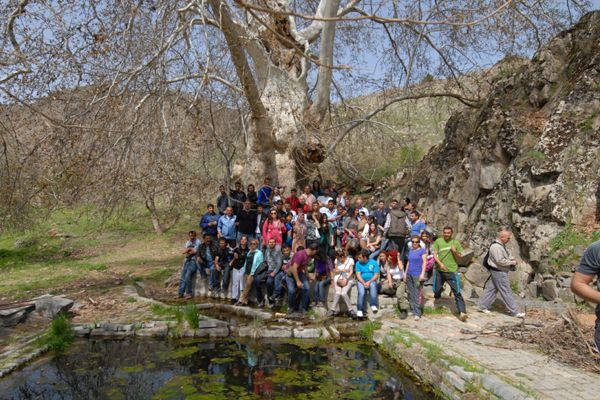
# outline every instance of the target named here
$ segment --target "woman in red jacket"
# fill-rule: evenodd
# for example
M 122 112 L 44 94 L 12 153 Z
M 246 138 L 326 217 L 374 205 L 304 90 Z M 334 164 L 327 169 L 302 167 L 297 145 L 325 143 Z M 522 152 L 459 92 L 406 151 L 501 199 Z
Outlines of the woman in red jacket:
M 270 239 L 274 239 L 277 246 L 281 248 L 283 241 L 283 236 L 286 232 L 285 224 L 277 217 L 277 209 L 271 209 L 268 217 L 265 221 L 263 225 L 262 234 L 262 239 L 265 248 L 268 244 Z

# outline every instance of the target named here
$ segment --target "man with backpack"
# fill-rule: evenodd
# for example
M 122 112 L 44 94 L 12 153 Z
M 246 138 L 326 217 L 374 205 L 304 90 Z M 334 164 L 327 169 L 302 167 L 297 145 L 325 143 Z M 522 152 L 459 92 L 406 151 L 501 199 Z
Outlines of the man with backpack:
M 405 241 L 408 231 L 405 221 L 406 217 L 406 213 L 398 207 L 398 201 L 394 199 L 390 203 L 391 208 L 387 214 L 384 226 L 384 236 L 389 239 L 388 250 L 397 250 L 402 251 L 404 248 Z
M 495 300 L 498 293 L 513 317 L 524 318 L 526 314 L 520 311 L 514 299 L 508 275 L 508 272 L 514 269 L 517 264 L 517 262 L 505 246 L 513 235 L 507 228 L 500 228 L 498 231 L 498 237 L 490 246 L 483 262 L 484 266 L 489 270 L 491 275 L 486 282 L 483 294 L 479 304 L 479 311 L 485 313 L 490 313 L 489 309 Z
M 596 309 L 595 338 L 596 350 L 600 352 L 600 240 L 590 245 L 586 250 L 574 275 L 571 282 L 571 289 L 573 293 L 588 301 L 597 304 Z M 596 290 L 589 286 L 595 276 L 598 277 Z
M 459 319 L 463 322 L 467 320 L 466 308 L 464 299 L 461 293 L 460 282 L 457 271 L 458 269 L 458 260 L 460 259 L 463 249 L 459 241 L 452 239 L 453 231 L 453 227 L 447 226 L 443 228 L 443 235 L 435 241 L 432 248 L 437 266 L 434 271 L 433 288 L 435 299 L 440 299 L 444 283 L 448 283 L 455 298 L 456 304 L 459 314 Z

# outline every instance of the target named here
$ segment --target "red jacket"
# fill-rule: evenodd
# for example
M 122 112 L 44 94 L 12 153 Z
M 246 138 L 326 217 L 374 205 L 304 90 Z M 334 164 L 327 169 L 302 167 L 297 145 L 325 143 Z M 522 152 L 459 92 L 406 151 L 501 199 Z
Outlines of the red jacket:
M 272 222 L 271 219 L 266 219 L 263 225 L 262 232 L 262 237 L 264 245 L 267 246 L 270 239 L 274 239 L 276 243 L 280 246 L 283 244 L 283 236 L 286 232 L 285 224 L 284 224 L 279 220 Z

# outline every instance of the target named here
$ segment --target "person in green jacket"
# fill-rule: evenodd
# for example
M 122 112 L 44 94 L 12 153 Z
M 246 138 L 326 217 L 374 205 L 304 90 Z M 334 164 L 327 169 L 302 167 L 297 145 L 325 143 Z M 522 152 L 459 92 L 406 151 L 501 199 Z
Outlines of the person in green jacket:
M 461 293 L 460 282 L 457 271 L 458 269 L 458 260 L 460 259 L 463 249 L 459 241 L 452 239 L 453 231 L 452 227 L 446 226 L 443 230 L 443 236 L 435 241 L 433 245 L 434 257 L 436 263 L 436 267 L 434 271 L 433 288 L 435 298 L 440 299 L 445 281 L 449 284 L 455 298 L 457 308 L 459 312 L 459 319 L 464 322 L 467 318 L 465 302 Z

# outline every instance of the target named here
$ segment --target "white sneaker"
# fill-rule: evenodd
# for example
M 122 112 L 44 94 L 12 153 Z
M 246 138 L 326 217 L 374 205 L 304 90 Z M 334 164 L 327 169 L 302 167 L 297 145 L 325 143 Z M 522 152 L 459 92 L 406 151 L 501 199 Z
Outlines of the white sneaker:
M 373 305 L 372 307 L 371 305 L 371 309 L 373 313 L 377 313 L 378 311 L 378 310 L 377 306 Z
M 358 310 L 356 314 L 357 317 L 359 318 L 363 318 L 363 311 L 359 310 Z
M 487 314 L 491 313 L 491 311 L 487 309 L 481 308 L 479 308 L 478 311 L 482 313 Z
M 522 312 L 520 313 L 518 313 L 513 316 L 516 318 L 521 318 L 521 319 L 525 318 L 526 314 Z
M 414 317 L 415 322 L 416 321 L 420 320 L 420 316 L 416 315 Z

